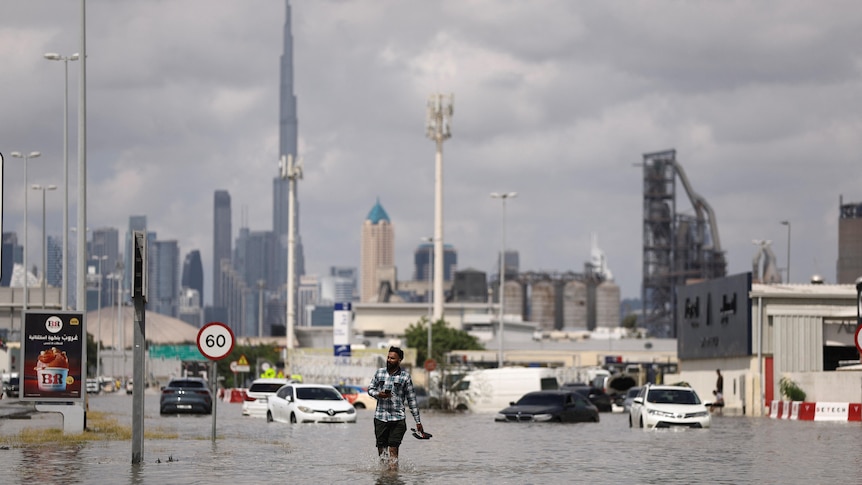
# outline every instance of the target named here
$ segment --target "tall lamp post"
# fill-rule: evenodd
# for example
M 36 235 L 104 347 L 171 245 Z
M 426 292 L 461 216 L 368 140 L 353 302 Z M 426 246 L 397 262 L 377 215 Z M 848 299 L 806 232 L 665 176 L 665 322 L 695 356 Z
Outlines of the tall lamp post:
M 433 258 L 433 251 L 434 247 L 433 243 L 434 239 L 433 237 L 423 237 L 422 241 L 429 244 L 428 251 L 428 261 L 424 268 L 427 275 L 428 288 L 426 292 L 426 297 L 428 301 L 428 312 L 427 359 L 431 359 L 432 345 L 432 320 L 433 316 L 431 292 L 432 288 L 431 269 Z
M 433 320 L 443 319 L 443 264 L 444 260 L 443 251 L 443 142 L 451 136 L 451 118 L 453 114 L 453 95 L 434 94 L 429 97 L 427 104 L 426 133 L 427 137 L 435 142 L 436 146 L 435 163 L 435 208 L 434 231 L 434 277 Z
M 499 346 L 498 367 L 502 368 L 504 360 L 503 354 L 504 350 L 504 340 L 503 336 L 504 330 L 504 300 L 505 278 L 505 263 L 506 241 L 506 203 L 507 199 L 517 197 L 517 192 L 498 193 L 494 192 L 489 195 L 493 198 L 498 198 L 502 200 L 502 244 L 500 256 L 499 277 L 499 316 L 498 320 L 499 330 L 498 334 Z
M 25 194 L 24 217 L 24 252 L 23 256 L 24 276 L 24 297 L 23 310 L 27 311 L 29 303 L 28 252 L 28 191 L 29 186 L 28 177 L 28 172 L 27 168 L 29 164 L 29 159 L 40 157 L 41 153 L 37 151 L 33 151 L 28 154 L 24 154 L 20 152 L 12 152 L 11 155 L 16 158 L 23 158 L 25 161 Z
M 780 223 L 787 226 L 787 257 L 786 276 L 787 280 L 786 283 L 790 284 L 790 259 L 791 237 L 791 224 L 789 220 L 785 220 Z
M 45 53 L 44 58 L 48 60 L 64 62 L 64 100 L 63 123 L 64 136 L 63 137 L 63 145 L 64 159 L 63 164 L 64 182 L 63 229 L 62 266 L 61 289 L 61 309 L 65 309 L 68 304 L 68 269 L 69 265 L 68 256 L 68 246 L 69 220 L 68 216 L 69 204 L 68 150 L 68 61 L 75 61 L 79 59 L 79 54 L 75 53 L 70 56 L 62 56 L 56 53 Z
M 50 185 L 46 186 L 35 184 L 32 187 L 33 190 L 42 190 L 42 255 L 41 278 L 42 302 L 42 308 L 46 308 L 46 293 L 47 285 L 46 281 L 47 259 L 47 244 L 46 221 L 46 192 L 58 189 L 56 185 Z

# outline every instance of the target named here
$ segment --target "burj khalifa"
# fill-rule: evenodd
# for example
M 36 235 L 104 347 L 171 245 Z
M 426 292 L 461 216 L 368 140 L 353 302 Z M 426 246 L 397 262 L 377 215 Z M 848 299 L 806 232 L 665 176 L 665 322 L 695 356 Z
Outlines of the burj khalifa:
M 279 158 L 290 155 L 297 161 L 298 151 L 298 134 L 297 101 L 294 92 L 293 59 L 293 42 L 291 30 L 291 9 L 289 0 L 285 0 L 286 14 L 283 41 L 283 53 L 280 59 L 279 151 Z M 281 178 L 279 168 L 273 180 L 273 230 L 279 242 L 276 265 L 276 281 L 286 281 L 287 271 L 288 228 L 290 180 Z M 296 230 L 295 257 L 296 281 L 305 273 L 304 254 L 300 232 L 299 205 L 298 197 L 295 207 L 295 232 Z

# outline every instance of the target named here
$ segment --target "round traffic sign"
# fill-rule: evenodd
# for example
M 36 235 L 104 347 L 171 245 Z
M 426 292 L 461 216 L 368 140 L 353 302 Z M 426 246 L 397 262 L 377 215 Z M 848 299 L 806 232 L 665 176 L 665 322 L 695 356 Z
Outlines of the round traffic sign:
M 197 346 L 202 355 L 211 360 L 220 360 L 226 357 L 232 352 L 234 345 L 234 336 L 232 330 L 226 325 L 220 322 L 211 322 L 202 327 L 199 332 L 197 338 Z
M 435 370 L 437 365 L 436 360 L 430 358 L 424 361 L 424 368 L 425 370 L 430 372 Z

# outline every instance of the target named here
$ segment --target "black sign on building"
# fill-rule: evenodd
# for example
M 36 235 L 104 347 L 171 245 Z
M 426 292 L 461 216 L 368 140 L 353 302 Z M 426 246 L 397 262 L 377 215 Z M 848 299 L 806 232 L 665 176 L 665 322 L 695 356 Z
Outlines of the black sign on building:
M 692 359 L 748 356 L 752 355 L 751 307 L 749 296 L 751 290 L 752 278 L 751 272 L 710 280 L 695 284 L 678 287 L 677 314 L 679 325 L 677 336 L 677 351 L 679 359 Z

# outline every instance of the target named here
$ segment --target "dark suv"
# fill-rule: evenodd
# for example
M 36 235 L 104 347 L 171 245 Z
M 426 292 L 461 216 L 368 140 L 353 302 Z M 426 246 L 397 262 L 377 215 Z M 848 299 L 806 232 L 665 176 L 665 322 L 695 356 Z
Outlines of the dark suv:
M 561 390 L 573 391 L 585 397 L 594 405 L 595 405 L 599 412 L 612 412 L 612 398 L 601 389 L 586 384 L 576 383 L 569 383 L 561 386 Z

